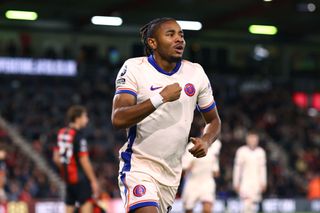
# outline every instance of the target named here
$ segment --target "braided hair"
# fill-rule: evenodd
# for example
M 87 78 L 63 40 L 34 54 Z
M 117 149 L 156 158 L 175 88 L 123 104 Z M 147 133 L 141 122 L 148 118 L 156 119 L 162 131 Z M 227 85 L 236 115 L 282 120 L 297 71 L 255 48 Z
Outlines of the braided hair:
M 153 49 L 149 46 L 148 42 L 148 38 L 152 37 L 157 28 L 163 23 L 169 21 L 175 21 L 175 19 L 171 18 L 163 17 L 165 18 L 158 18 L 151 21 L 142 27 L 140 28 L 140 32 L 141 42 L 143 43 L 145 50 L 145 54 L 148 56 L 152 54 L 153 53 Z

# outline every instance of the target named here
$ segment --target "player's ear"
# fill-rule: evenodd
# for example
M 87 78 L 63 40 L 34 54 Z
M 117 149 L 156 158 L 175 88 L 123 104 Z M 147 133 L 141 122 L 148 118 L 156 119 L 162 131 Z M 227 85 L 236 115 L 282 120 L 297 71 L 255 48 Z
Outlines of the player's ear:
M 157 43 L 155 38 L 148 38 L 147 40 L 149 47 L 153 49 L 153 50 L 157 48 Z

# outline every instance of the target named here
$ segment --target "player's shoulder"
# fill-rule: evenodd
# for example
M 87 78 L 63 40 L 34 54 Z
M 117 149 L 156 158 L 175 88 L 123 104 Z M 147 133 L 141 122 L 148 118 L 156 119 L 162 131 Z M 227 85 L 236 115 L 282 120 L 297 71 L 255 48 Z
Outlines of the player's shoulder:
M 248 150 L 249 149 L 247 145 L 243 145 L 238 148 L 240 150 Z
M 75 134 L 75 133 L 74 131 L 73 133 L 74 129 L 67 127 L 63 127 L 59 129 L 58 130 L 58 134 Z
M 182 66 L 183 72 L 187 75 L 193 76 L 193 77 L 202 81 L 202 80 L 207 78 L 207 75 L 204 70 L 200 64 L 191 62 L 187 60 L 183 60 L 182 62 Z
M 136 76 L 141 72 L 139 72 L 142 65 L 145 65 L 143 64 L 147 63 L 147 57 L 137 57 L 133 58 L 130 58 L 125 61 L 119 72 L 118 77 L 123 77 L 126 73 L 130 73 L 134 75 L 135 76 Z
M 78 138 L 83 138 L 85 134 L 84 132 L 86 132 L 82 129 L 78 130 L 75 130 L 75 136 Z
M 63 128 L 59 128 L 57 132 L 59 133 L 57 134 L 61 134 L 65 132 L 66 131 L 66 127 L 61 127 Z
M 257 147 L 257 151 L 262 154 L 265 154 L 265 150 L 261 147 L 259 147 L 261 146 Z
M 204 72 L 204 70 L 202 66 L 198 63 L 190 62 L 192 61 L 187 60 L 183 59 L 185 60 L 182 60 L 182 63 L 184 67 L 194 69 L 192 70 L 196 70 L 200 72 Z
M 237 150 L 237 152 L 247 152 L 248 151 L 248 147 L 245 145 L 240 146 Z
M 129 66 L 132 65 L 141 65 L 145 63 L 146 61 L 147 63 L 147 57 L 132 57 L 134 58 L 130 58 L 125 61 L 124 64 Z
M 59 141 L 62 140 L 74 140 L 74 139 L 77 135 L 77 130 L 72 128 L 66 127 L 62 127 L 64 128 L 60 128 L 57 133 L 57 137 Z

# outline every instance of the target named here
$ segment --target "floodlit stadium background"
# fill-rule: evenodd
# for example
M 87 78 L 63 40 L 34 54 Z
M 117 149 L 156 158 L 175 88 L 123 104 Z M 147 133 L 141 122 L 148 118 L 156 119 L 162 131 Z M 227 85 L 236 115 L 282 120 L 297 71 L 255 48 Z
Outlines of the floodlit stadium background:
M 261 145 L 266 149 L 268 161 L 268 188 L 261 206 L 263 212 L 320 212 L 320 189 L 311 183 L 320 183 L 320 31 L 319 0 L 229 0 L 225 1 L 191 0 L 143 0 L 73 1 L 14 1 L 0 1 L 0 149 L 6 151 L 6 180 L 4 188 L 6 196 L 0 194 L 1 209 L 6 208 L 11 212 L 63 212 L 62 200 L 64 189 L 51 160 L 56 130 L 64 125 L 64 114 L 68 106 L 76 103 L 85 105 L 89 110 L 91 120 L 87 131 L 91 157 L 103 192 L 101 203 L 112 213 L 122 212 L 117 184 L 118 150 L 126 140 L 124 131 L 114 131 L 111 125 L 110 118 L 115 76 L 124 60 L 130 57 L 142 56 L 143 52 L 138 33 L 139 27 L 156 17 L 172 17 L 182 21 L 197 21 L 192 23 L 179 22 L 184 27 L 187 46 L 184 57 L 203 66 L 212 83 L 222 122 L 221 139 L 223 143 L 220 159 L 221 177 L 217 179 L 217 195 L 216 212 L 237 212 L 240 205 L 232 188 L 232 169 L 235 151 L 242 144 L 245 132 L 250 127 L 255 126 L 262 131 Z M 199 115 L 197 115 L 190 135 L 196 135 L 202 123 Z M 180 188 L 173 211 L 181 212 Z M 316 196 L 312 199 L 313 192 Z

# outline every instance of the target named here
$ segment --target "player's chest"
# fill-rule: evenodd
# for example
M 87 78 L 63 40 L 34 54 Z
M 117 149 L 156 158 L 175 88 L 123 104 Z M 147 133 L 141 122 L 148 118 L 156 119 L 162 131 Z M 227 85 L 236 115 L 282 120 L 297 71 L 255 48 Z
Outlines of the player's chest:
M 252 151 L 248 151 L 250 152 L 247 152 L 244 158 L 245 163 L 249 165 L 252 165 L 259 164 L 260 160 L 260 156 L 258 152 Z
M 138 97 L 142 100 L 148 99 L 149 98 L 157 93 L 159 93 L 168 85 L 176 83 L 180 83 L 179 84 L 182 89 L 181 94 L 179 101 L 187 101 L 191 99 L 195 99 L 195 101 L 198 94 L 200 86 L 198 80 L 194 78 L 190 78 L 190 76 L 184 75 L 175 74 L 171 76 L 167 76 L 163 74 L 154 73 L 150 75 L 142 75 L 140 79 L 138 81 Z

